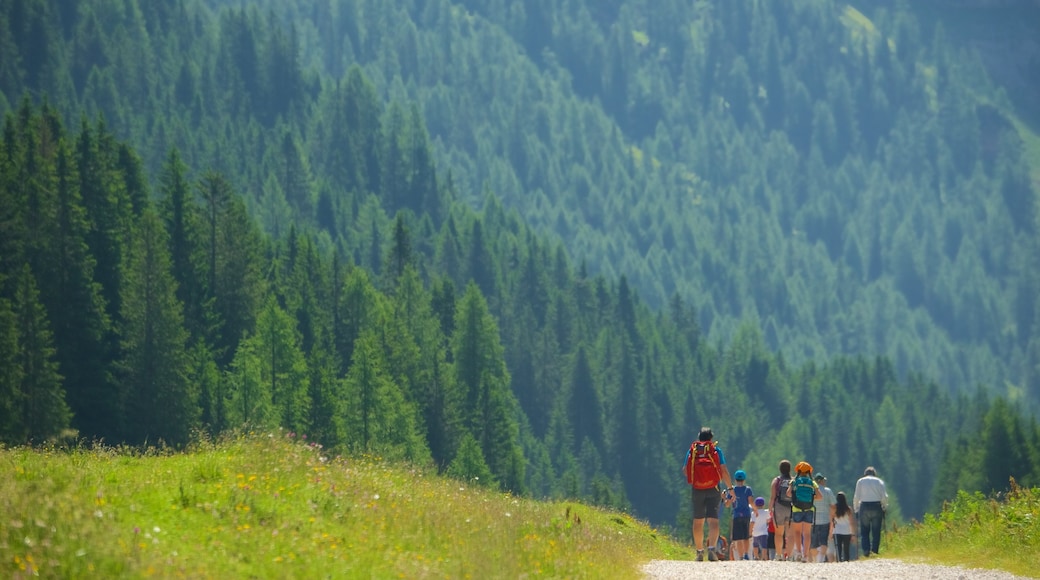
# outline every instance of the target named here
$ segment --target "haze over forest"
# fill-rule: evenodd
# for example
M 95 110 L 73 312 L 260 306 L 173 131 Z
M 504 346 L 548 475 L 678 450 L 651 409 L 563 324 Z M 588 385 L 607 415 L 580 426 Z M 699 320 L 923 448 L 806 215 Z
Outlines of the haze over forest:
M 0 434 L 6 443 L 39 442 L 71 428 L 87 440 L 184 443 L 199 428 L 212 434 L 250 424 L 305 432 L 330 447 L 422 462 L 522 494 L 584 498 L 682 529 L 688 516 L 679 467 L 685 447 L 701 423 L 714 425 L 729 456 L 763 488 L 780 457 L 807 458 L 846 490 L 866 464 L 875 464 L 894 490 L 896 517 L 918 517 L 960 489 L 987 491 L 1040 480 L 1040 242 L 1036 196 L 1040 181 L 1038 4 L 1001 2 L 588 0 L 179 0 L 175 2 L 0 0 L 0 112 L 6 113 L 0 157 L 0 339 L 6 344 L 0 366 Z

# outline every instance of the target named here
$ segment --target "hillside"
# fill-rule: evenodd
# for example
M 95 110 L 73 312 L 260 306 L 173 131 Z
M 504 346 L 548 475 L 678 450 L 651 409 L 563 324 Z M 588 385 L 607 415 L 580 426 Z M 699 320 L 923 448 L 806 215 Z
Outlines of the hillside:
M 650 558 L 689 558 L 688 550 L 667 540 L 649 526 L 626 515 L 595 509 L 574 502 L 544 503 L 493 493 L 407 466 L 395 466 L 368 460 L 332 460 L 318 447 L 281 432 L 242 435 L 175 454 L 154 449 L 142 454 L 116 449 L 89 451 L 0 449 L 0 463 L 10 475 L 0 482 L 0 501 L 5 515 L 0 524 L 0 572 L 6 577 L 181 577 L 204 578 L 253 577 L 482 577 L 516 577 L 529 573 L 552 577 L 639 578 L 638 566 Z
M 1001 490 L 1011 476 L 1027 484 L 1040 479 L 1028 360 L 1037 284 L 1028 172 L 1007 102 L 970 53 L 944 52 L 941 38 L 926 44 L 912 14 L 805 1 L 789 14 L 768 3 L 661 3 L 651 12 L 636 2 L 508 4 L 347 0 L 302 2 L 92 2 L 75 5 L 28 0 L 1 4 L 0 43 L 11 57 L 0 65 L 0 106 L 6 111 L 0 152 L 0 441 L 40 444 L 58 437 L 183 447 L 199 429 L 213 434 L 253 426 L 303 433 L 345 457 L 372 454 L 473 477 L 515 495 L 587 499 L 680 531 L 689 527 L 688 491 L 677 468 L 698 426 L 714 425 L 729 457 L 763 490 L 781 457 L 810 459 L 839 488 L 850 487 L 866 465 L 875 465 L 892 486 L 894 520 L 920 517 L 963 490 Z M 755 53 L 741 23 L 764 27 L 769 50 Z
M 450 171 L 460 197 L 479 210 L 490 192 L 538 231 L 561 241 L 573 260 L 612 280 L 624 274 L 647 305 L 659 310 L 675 295 L 689 303 L 710 339 L 728 339 L 748 319 L 763 329 L 768 346 L 797 363 L 843 354 L 885 355 L 901 373 L 921 372 L 959 393 L 983 384 L 1037 404 L 1037 302 L 1035 202 L 1028 163 L 1037 164 L 1032 74 L 1028 7 L 915 4 L 864 1 L 859 8 L 829 0 L 789 3 L 629 2 L 384 2 L 352 1 L 264 2 L 183 2 L 161 9 L 124 10 L 111 5 L 39 15 L 62 23 L 54 32 L 33 20 L 33 10 L 13 15 L 4 35 L 18 55 L 0 75 L 0 110 L 13 107 L 23 90 L 102 113 L 116 133 L 144 146 L 144 164 L 154 175 L 168 146 L 178 146 L 189 166 L 226 166 L 231 151 L 263 160 L 252 134 L 316 115 L 312 103 L 330 107 L 329 91 L 353 64 L 361 66 L 379 100 L 416 103 L 441 172 Z M 321 195 L 359 184 L 337 170 L 328 123 L 290 130 Z M 266 162 L 229 166 L 239 187 L 261 190 L 267 180 Z M 257 194 L 255 211 L 272 216 L 289 209 Z M 214 150 L 199 135 L 223 134 L 234 143 Z M 32 26 L 42 26 L 49 46 L 32 50 Z M 995 49 L 990 30 L 1019 22 Z M 269 29 L 273 45 L 262 47 L 258 27 Z M 265 51 L 275 59 L 267 69 L 256 68 Z M 182 49 L 193 57 L 182 62 L 170 57 Z M 130 55 L 144 55 L 150 65 L 135 64 Z M 166 40 L 145 43 L 153 30 Z M 240 115 L 256 106 L 252 121 Z M 212 78 L 228 82 L 208 89 Z

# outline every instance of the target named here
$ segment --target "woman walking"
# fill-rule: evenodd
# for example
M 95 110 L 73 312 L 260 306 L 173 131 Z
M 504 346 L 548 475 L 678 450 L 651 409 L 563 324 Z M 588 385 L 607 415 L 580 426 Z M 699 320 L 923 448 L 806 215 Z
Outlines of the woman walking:
M 856 528 L 854 513 L 848 503 L 846 493 L 843 491 L 837 493 L 836 499 L 835 514 L 833 532 L 835 540 L 838 562 L 846 562 L 850 560 L 850 548 L 853 532 Z

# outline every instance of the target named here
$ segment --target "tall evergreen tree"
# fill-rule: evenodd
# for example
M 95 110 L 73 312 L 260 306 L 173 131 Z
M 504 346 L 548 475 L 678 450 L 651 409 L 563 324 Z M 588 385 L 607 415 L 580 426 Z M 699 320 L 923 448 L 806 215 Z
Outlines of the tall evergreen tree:
M 44 307 L 40 302 L 35 280 L 28 265 L 24 265 L 17 281 L 17 292 L 14 305 L 18 332 L 18 359 L 20 384 L 18 386 L 15 400 L 18 404 L 19 439 L 26 442 L 40 442 L 58 434 L 69 426 L 70 415 L 55 355 L 52 336 Z
M 386 371 L 386 364 L 375 329 L 366 329 L 358 339 L 354 349 L 354 357 L 346 378 L 347 403 L 346 420 L 349 442 L 356 450 L 395 459 L 406 459 L 421 463 L 429 462 L 430 455 L 416 422 L 417 413 L 413 404 L 407 401 L 402 391 Z
M 255 316 L 261 305 L 264 286 L 261 276 L 262 239 L 254 222 L 248 217 L 243 201 L 234 195 L 231 186 L 223 176 L 213 171 L 203 176 L 199 188 L 203 203 L 203 222 L 205 230 L 206 277 L 219 329 L 215 344 L 218 361 L 225 365 L 235 352 L 238 343 L 252 328 Z
M 21 387 L 22 381 L 22 370 L 18 360 L 20 353 L 19 340 L 16 315 L 9 300 L 0 297 L 0 442 L 10 445 L 23 444 L 19 404 L 22 399 Z
M 475 283 L 470 282 L 458 306 L 452 345 L 456 379 L 465 394 L 463 415 L 466 428 L 477 439 L 492 472 L 505 489 L 519 492 L 523 490 L 523 454 L 517 443 L 519 434 L 515 416 L 516 401 L 509 389 L 509 374 L 506 367 L 497 326 L 488 309 L 486 302 Z
M 309 424 L 310 406 L 307 364 L 300 346 L 300 337 L 294 321 L 278 304 L 274 296 L 270 295 L 257 317 L 255 334 L 249 338 L 254 344 L 254 352 L 260 367 L 260 380 L 267 384 L 273 406 L 280 426 L 295 432 L 306 433 Z
M 189 335 L 184 326 L 182 305 L 176 296 L 176 283 L 173 276 L 168 237 L 160 219 L 153 209 L 145 211 L 136 227 L 127 253 L 121 318 L 123 389 L 126 399 L 126 436 L 133 441 L 153 441 L 162 440 L 175 445 L 186 443 L 200 416 L 198 386 L 188 380 L 192 373 L 191 360 L 187 351 Z
M 160 212 L 169 237 L 172 272 L 177 284 L 177 297 L 184 306 L 185 324 L 194 340 L 212 340 L 211 315 L 208 308 L 205 278 L 201 215 L 186 176 L 187 168 L 181 159 L 179 151 L 175 148 L 170 150 L 160 173 Z

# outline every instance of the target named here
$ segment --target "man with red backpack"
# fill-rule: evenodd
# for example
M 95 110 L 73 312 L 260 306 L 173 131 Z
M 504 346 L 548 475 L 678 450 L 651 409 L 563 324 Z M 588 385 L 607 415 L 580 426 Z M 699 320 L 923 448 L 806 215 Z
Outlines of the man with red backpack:
M 721 481 L 725 483 L 727 493 L 733 488 L 723 452 L 713 440 L 712 430 L 708 427 L 702 427 L 698 436 L 698 440 L 691 444 L 684 463 L 684 471 L 688 482 L 692 487 L 693 521 L 692 535 L 698 561 L 703 561 L 704 555 L 703 542 L 704 538 L 703 527 L 706 519 L 708 522 L 708 561 L 717 561 L 716 548 L 719 536 L 719 508 L 723 496 L 718 486 Z

